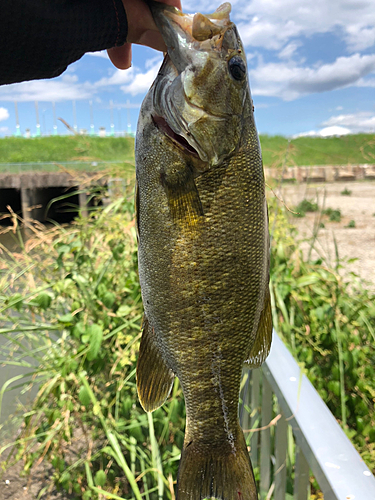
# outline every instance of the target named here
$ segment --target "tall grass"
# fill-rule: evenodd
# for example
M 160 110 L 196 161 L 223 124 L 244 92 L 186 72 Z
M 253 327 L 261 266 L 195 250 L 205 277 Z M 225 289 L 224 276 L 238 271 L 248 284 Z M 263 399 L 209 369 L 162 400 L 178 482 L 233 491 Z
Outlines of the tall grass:
M 0 257 L 0 333 L 7 341 L 1 352 L 8 365 L 22 365 L 28 372 L 6 383 L 0 394 L 17 387 L 27 390 L 32 384 L 39 389 L 35 401 L 22 415 L 22 424 L 16 440 L 0 447 L 0 455 L 11 452 L 2 465 L 5 469 L 22 458 L 26 474 L 31 474 L 42 461 L 52 468 L 50 483 L 43 484 L 43 491 L 48 492 L 55 485 L 70 493 L 74 498 L 86 500 L 99 498 L 159 500 L 163 498 L 174 500 L 174 488 L 185 423 L 185 408 L 181 389 L 177 380 L 166 404 L 151 415 L 146 414 L 140 406 L 136 395 L 135 366 L 139 343 L 142 307 L 138 280 L 133 206 L 129 195 L 107 206 L 98 208 L 86 218 L 80 217 L 69 227 L 57 226 L 49 230 L 33 225 L 27 227 L 31 237 L 25 243 L 20 236 L 19 219 L 12 213 L 13 225 L 8 228 L 19 238 L 20 250 L 16 255 L 3 248 Z M 285 208 L 275 206 L 271 199 L 270 213 L 275 219 L 272 249 L 271 293 L 274 325 L 301 364 L 305 366 L 308 376 L 371 468 L 375 469 L 374 418 L 375 376 L 374 372 L 375 320 L 374 297 L 356 283 L 356 276 L 340 274 L 345 263 L 338 259 L 333 267 L 322 256 L 314 260 L 303 254 L 298 245 L 295 228 L 288 222 Z
M 8 340 L 1 353 L 8 365 L 21 365 L 29 371 L 6 384 L 3 388 L 37 386 L 39 390 L 32 406 L 22 417 L 22 428 L 16 441 L 0 447 L 0 455 L 11 448 L 5 467 L 23 458 L 25 471 L 31 474 L 41 461 L 51 464 L 53 471 L 51 483 L 45 485 L 46 492 L 54 484 L 79 498 L 96 498 L 99 493 L 107 498 L 172 498 L 179 454 L 183 442 L 184 408 L 181 389 L 175 384 L 172 400 L 151 415 L 145 414 L 136 397 L 135 364 L 139 344 L 142 309 L 137 273 L 137 263 L 132 202 L 122 199 L 106 207 L 96 210 L 88 219 L 80 218 L 71 226 L 42 231 L 34 226 L 27 227 L 33 234 L 16 255 L 2 249 L 6 256 L 1 262 L 0 287 L 0 334 Z M 13 230 L 16 236 L 20 233 L 17 217 L 13 214 Z
M 323 254 L 318 243 L 321 212 L 317 214 L 313 237 L 308 240 L 310 246 L 302 252 L 296 229 L 289 223 L 285 209 L 279 207 L 276 212 L 271 207 L 270 214 L 278 218 L 273 241 L 271 268 L 271 290 L 274 326 L 289 347 L 293 355 L 305 368 L 309 378 L 371 469 L 375 471 L 375 430 L 373 426 L 375 419 L 375 294 L 363 286 L 358 276 L 346 270 L 346 263 L 353 262 L 341 258 L 337 244 L 334 260 Z

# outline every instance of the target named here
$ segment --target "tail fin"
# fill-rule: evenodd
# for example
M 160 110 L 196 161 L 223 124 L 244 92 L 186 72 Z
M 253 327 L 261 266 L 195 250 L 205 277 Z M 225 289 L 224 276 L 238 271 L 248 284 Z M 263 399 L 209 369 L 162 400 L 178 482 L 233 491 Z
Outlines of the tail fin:
M 210 448 L 206 445 L 202 445 L 198 442 L 192 442 L 184 448 L 181 457 L 177 485 L 177 500 L 198 500 L 209 499 L 232 500 L 257 500 L 258 496 L 251 464 L 243 433 L 240 429 L 234 448 L 229 446 Z

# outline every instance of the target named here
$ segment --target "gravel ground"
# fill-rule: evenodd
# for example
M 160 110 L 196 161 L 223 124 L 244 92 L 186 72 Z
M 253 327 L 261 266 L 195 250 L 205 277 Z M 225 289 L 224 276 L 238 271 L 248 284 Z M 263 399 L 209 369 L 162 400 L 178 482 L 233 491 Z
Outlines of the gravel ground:
M 348 265 L 348 269 L 359 275 L 364 285 L 375 292 L 375 181 L 358 181 L 354 182 L 342 182 L 318 184 L 283 185 L 281 194 L 284 201 L 289 207 L 295 207 L 303 199 L 318 200 L 320 208 L 324 200 L 324 208 L 341 209 L 341 222 L 330 222 L 327 216 L 323 219 L 325 227 L 320 229 L 318 235 L 317 247 L 321 253 L 333 263 L 335 262 L 335 254 L 334 237 L 336 240 L 340 259 L 359 259 Z M 298 227 L 300 238 L 311 237 L 313 233 L 314 221 L 317 216 L 317 213 L 307 213 L 306 217 L 300 218 L 291 216 L 291 222 Z M 345 188 L 352 193 L 349 197 L 341 194 Z M 352 219 L 355 223 L 355 228 L 346 227 Z M 310 246 L 305 242 L 302 247 L 306 250 Z

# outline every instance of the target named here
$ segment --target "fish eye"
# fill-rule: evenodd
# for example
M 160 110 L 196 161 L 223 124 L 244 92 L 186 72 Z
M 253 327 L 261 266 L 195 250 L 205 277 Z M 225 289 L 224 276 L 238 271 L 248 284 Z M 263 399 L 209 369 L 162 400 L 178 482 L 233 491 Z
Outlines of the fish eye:
M 235 56 L 230 59 L 228 63 L 229 71 L 231 75 L 235 80 L 239 81 L 243 80 L 246 74 L 246 68 L 243 59 L 239 56 Z

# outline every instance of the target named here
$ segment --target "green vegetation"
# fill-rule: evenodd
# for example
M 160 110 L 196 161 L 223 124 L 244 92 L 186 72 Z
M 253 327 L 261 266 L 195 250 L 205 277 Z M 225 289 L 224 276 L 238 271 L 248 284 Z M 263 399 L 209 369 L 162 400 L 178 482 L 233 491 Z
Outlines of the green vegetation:
M 37 162 L 51 162 L 84 161 L 92 162 L 99 161 L 134 161 L 134 138 L 117 138 L 109 137 L 105 138 L 75 135 L 77 136 L 53 136 L 28 139 L 24 138 L 6 138 L 0 139 L 0 163 Z
M 328 216 L 330 221 L 336 222 L 340 222 L 341 220 L 341 211 L 338 209 L 326 208 L 328 209 L 323 210 L 323 214 Z
M 356 224 L 354 220 L 350 220 L 348 224 L 349 225 L 344 226 L 347 228 L 355 228 L 356 226 Z
M 139 343 L 142 308 L 137 272 L 136 245 L 133 204 L 130 195 L 110 205 L 93 210 L 88 219 L 80 218 L 72 225 L 45 231 L 31 225 L 33 237 L 23 244 L 15 214 L 12 228 L 19 237 L 21 251 L 16 254 L 0 254 L 0 333 L 8 342 L 2 349 L 8 364 L 25 366 L 29 371 L 11 380 L 0 391 L 0 407 L 3 391 L 10 387 L 37 385 L 39 390 L 32 407 L 23 414 L 20 434 L 13 446 L 4 445 L 0 451 L 12 450 L 3 467 L 22 459 L 25 472 L 31 474 L 39 461 L 43 460 L 52 467 L 51 480 L 75 498 L 85 500 L 103 498 L 149 500 L 165 498 L 173 500 L 179 454 L 182 446 L 185 417 L 183 397 L 177 380 L 166 404 L 151 415 L 143 411 L 136 396 L 135 365 Z M 274 325 L 371 469 L 375 470 L 375 431 L 373 427 L 375 387 L 375 295 L 361 288 L 353 274 L 340 277 L 345 265 L 337 253 L 334 264 L 322 256 L 314 261 L 306 257 L 299 248 L 294 227 L 288 223 L 285 208 L 270 199 L 270 228 L 276 219 L 272 243 L 271 290 Z
M 181 390 L 176 380 L 170 401 L 151 415 L 144 412 L 137 401 L 135 381 L 135 364 L 139 345 L 142 308 L 138 279 L 133 206 L 131 202 L 121 200 L 94 212 L 88 221 L 82 218 L 68 228 L 59 227 L 43 232 L 31 226 L 34 236 L 26 245 L 19 239 L 23 251 L 16 256 L 10 254 L 1 262 L 0 287 L 0 334 L 9 341 L 2 349 L 10 365 L 20 365 L 29 369 L 26 374 L 10 381 L 25 386 L 35 384 L 40 388 L 32 407 L 24 416 L 21 433 L 7 460 L 8 464 L 24 459 L 24 472 L 32 474 L 38 460 L 44 459 L 53 469 L 51 477 L 58 487 L 84 500 L 98 497 L 100 486 L 112 494 L 109 498 L 156 498 L 171 497 L 171 480 L 176 477 L 178 460 L 183 440 L 185 410 Z M 0 455 L 9 447 L 0 445 Z M 74 453 L 68 451 L 73 441 L 73 445 Z
M 375 417 L 374 397 L 375 393 L 375 294 L 361 286 L 361 282 L 354 273 L 346 271 L 346 262 L 339 257 L 339 250 L 336 246 L 336 256 L 334 262 L 321 253 L 321 247 L 316 242 L 316 236 L 309 241 L 320 257 L 316 260 L 308 259 L 299 246 L 296 229 L 287 223 L 285 209 L 279 207 L 275 212 L 271 204 L 270 211 L 271 218 L 277 216 L 277 223 L 273 241 L 271 268 L 271 286 L 274 326 L 289 347 L 294 356 L 305 369 L 307 375 L 360 453 L 370 468 L 375 471 L 375 431 L 373 424 Z
M 311 200 L 303 199 L 297 206 L 293 215 L 297 217 L 304 217 L 306 214 L 306 212 L 314 212 L 318 211 L 318 204 L 315 202 Z
M 134 138 L 116 138 L 108 137 L 104 138 L 85 136 L 52 136 L 29 139 L 21 138 L 6 138 L 0 139 L 0 163 L 25 162 L 53 162 L 76 161 L 133 161 Z M 361 163 L 373 163 L 375 156 L 375 134 L 358 134 L 340 137 L 320 138 L 303 137 L 291 140 L 288 147 L 288 139 L 281 136 L 260 136 L 264 165 L 268 167 L 282 167 L 286 156 L 286 166 L 303 165 L 337 165 Z
M 341 195 L 346 196 L 350 196 L 352 193 L 352 191 L 347 189 L 345 186 L 345 188 L 342 192 L 341 190 Z
M 339 137 L 320 138 L 302 137 L 291 140 L 288 149 L 288 139 L 280 136 L 260 136 L 264 165 L 267 167 L 281 167 L 284 163 L 284 159 L 287 154 L 286 166 L 319 165 L 338 165 L 362 163 L 373 163 L 375 156 L 375 134 L 358 134 Z

